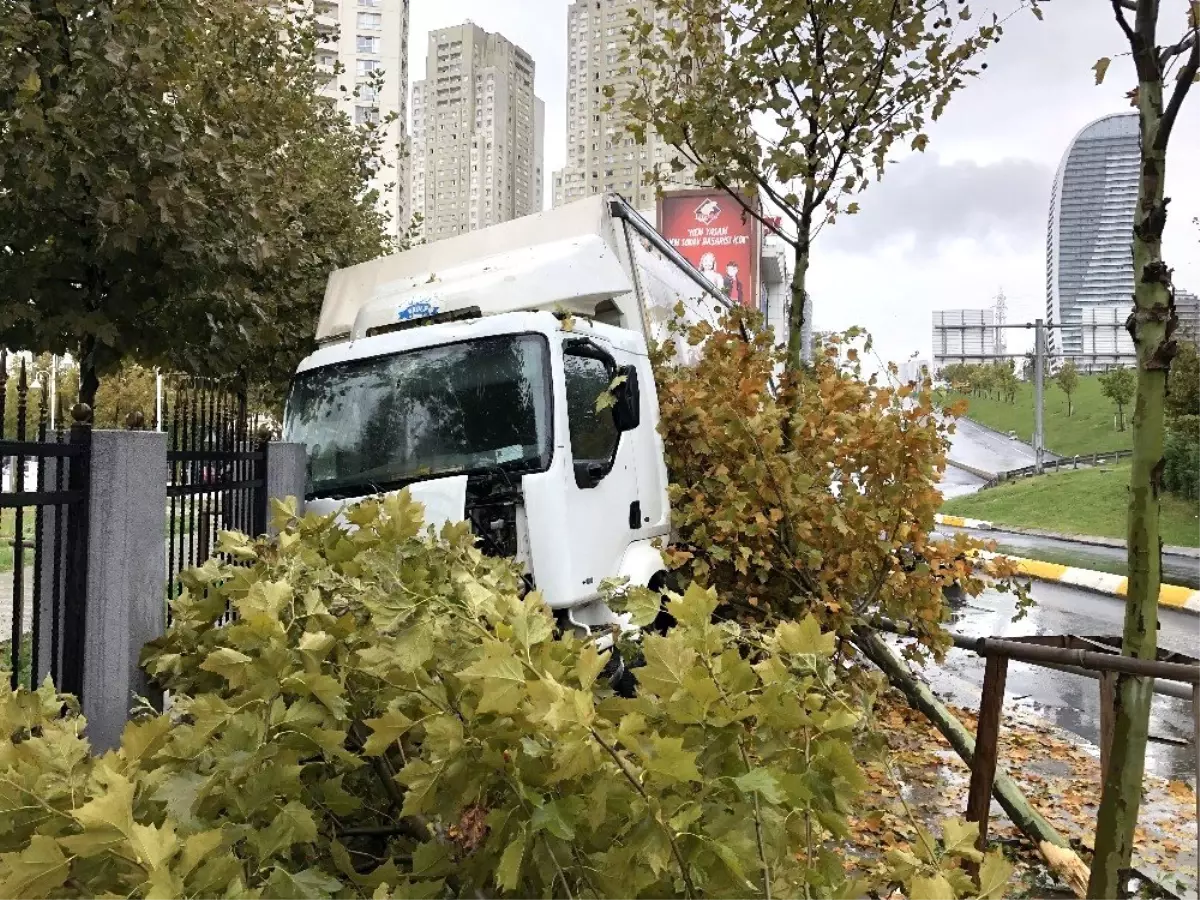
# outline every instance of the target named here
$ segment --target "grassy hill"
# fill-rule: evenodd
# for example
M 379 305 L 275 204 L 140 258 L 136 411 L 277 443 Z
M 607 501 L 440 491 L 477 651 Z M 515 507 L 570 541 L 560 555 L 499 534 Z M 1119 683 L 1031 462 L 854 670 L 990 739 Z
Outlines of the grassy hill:
M 998 523 L 1066 533 L 1125 538 L 1130 466 L 1128 462 L 1028 478 L 948 501 L 943 507 L 942 512 Z M 1164 543 L 1179 546 L 1200 546 L 1200 504 L 1164 494 L 1161 509 L 1161 531 Z
M 1053 381 L 1047 380 L 1044 392 L 1044 418 L 1046 447 L 1052 452 L 1066 456 L 1130 449 L 1132 445 L 1132 433 L 1127 425 L 1132 409 L 1126 409 L 1127 431 L 1118 432 L 1114 426 L 1115 405 L 1102 395 L 1098 376 L 1080 376 L 1078 388 L 1072 398 L 1072 415 L 1068 418 L 1066 395 Z M 1023 382 L 1019 387 L 1014 404 L 987 398 L 968 396 L 968 417 L 984 425 L 1004 432 L 1015 431 L 1022 440 L 1032 441 L 1034 417 L 1032 384 Z M 952 393 L 948 398 L 953 401 L 962 397 Z

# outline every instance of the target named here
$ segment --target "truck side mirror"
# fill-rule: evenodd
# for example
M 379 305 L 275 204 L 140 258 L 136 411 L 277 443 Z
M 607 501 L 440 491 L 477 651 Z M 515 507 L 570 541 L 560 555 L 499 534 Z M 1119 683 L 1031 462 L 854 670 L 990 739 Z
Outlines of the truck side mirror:
M 625 380 L 614 390 L 615 402 L 613 409 L 613 420 L 618 431 L 623 432 L 635 429 L 640 423 L 640 394 L 637 371 L 631 364 L 617 368 L 617 376 L 624 376 Z

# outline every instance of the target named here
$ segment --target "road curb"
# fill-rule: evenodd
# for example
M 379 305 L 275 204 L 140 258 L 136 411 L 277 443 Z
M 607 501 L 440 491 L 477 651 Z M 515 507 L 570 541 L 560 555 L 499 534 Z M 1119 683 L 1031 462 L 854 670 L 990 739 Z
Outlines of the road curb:
M 1015 564 L 1019 573 L 1033 579 L 1063 584 L 1091 592 L 1125 599 L 1128 589 L 1128 579 L 1120 575 L 1008 555 L 981 552 L 980 556 L 986 559 L 1007 558 Z M 1200 591 L 1180 585 L 1160 584 L 1159 605 L 1181 610 L 1200 616 Z
M 939 525 L 976 530 L 993 530 L 995 526 L 990 522 L 969 518 L 950 515 L 935 514 L 935 523 Z

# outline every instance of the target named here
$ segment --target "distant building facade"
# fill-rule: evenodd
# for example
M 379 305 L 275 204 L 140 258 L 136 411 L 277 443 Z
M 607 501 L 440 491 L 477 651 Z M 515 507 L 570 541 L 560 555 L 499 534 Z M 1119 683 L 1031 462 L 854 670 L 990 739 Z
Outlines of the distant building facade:
M 1123 325 L 1132 307 L 1134 283 L 1131 242 L 1137 200 L 1140 158 L 1140 124 L 1136 112 L 1104 116 L 1083 128 L 1070 143 L 1057 172 L 1052 191 L 1047 232 L 1046 312 L 1049 321 L 1061 327 L 1049 329 L 1048 346 L 1057 363 L 1072 358 L 1081 372 L 1131 364 L 1136 358 L 1134 346 Z
M 402 151 L 408 142 L 406 128 L 409 75 L 407 61 L 409 26 L 409 0 L 301 0 L 290 5 L 274 0 L 271 5 L 278 13 L 287 8 L 313 13 L 317 30 L 329 43 L 317 49 L 317 60 L 322 82 L 319 95 L 334 104 L 355 123 L 380 122 L 395 114 L 396 118 L 386 127 L 382 155 L 384 164 L 371 186 L 379 191 L 379 208 L 390 216 L 389 230 L 394 236 L 407 230 L 411 213 L 408 195 L 409 175 L 407 160 Z M 376 72 L 383 72 L 382 88 L 375 88 L 365 82 Z M 336 72 L 340 61 L 341 73 Z
M 630 22 L 629 10 L 638 10 L 648 21 L 655 18 L 654 0 L 575 0 L 568 8 L 567 159 L 565 167 L 553 173 L 553 201 L 555 207 L 602 192 L 618 192 L 638 209 L 654 208 L 656 186 L 644 184 L 644 175 L 678 154 L 651 129 L 646 145 L 638 145 L 625 128 L 627 119 L 619 110 L 620 100 L 627 95 L 635 77 L 630 73 L 631 62 L 620 57 L 629 44 L 622 32 Z M 672 176 L 672 183 L 682 187 L 694 184 L 690 170 Z M 610 111 L 605 88 L 613 88 L 617 108 Z
M 499 34 L 490 33 L 469 21 L 462 25 L 440 29 L 429 33 L 424 79 L 413 84 L 411 184 L 413 211 L 422 215 L 421 238 L 434 241 L 541 211 L 543 188 L 544 103 L 534 95 L 535 63 L 528 53 Z
M 935 371 L 939 371 L 947 365 L 958 363 L 975 364 L 985 364 L 993 361 L 996 353 L 997 334 L 994 308 L 980 309 L 965 309 L 935 310 L 932 314 L 932 334 L 933 366 Z

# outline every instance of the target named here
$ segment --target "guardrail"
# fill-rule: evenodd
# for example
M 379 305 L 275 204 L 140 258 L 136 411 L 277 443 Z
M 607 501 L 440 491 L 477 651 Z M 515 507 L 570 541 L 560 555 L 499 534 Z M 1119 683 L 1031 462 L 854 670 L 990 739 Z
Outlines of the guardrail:
M 1043 472 L 1057 472 L 1066 469 L 1078 469 L 1082 465 L 1090 467 L 1114 460 L 1132 456 L 1132 450 L 1120 450 L 1109 452 L 1095 453 L 1088 455 L 1078 455 L 1068 458 L 1060 458 L 1045 462 L 1042 467 Z M 983 485 L 982 489 L 994 487 L 1002 483 L 1036 475 L 1036 467 L 1032 465 L 999 473 Z

